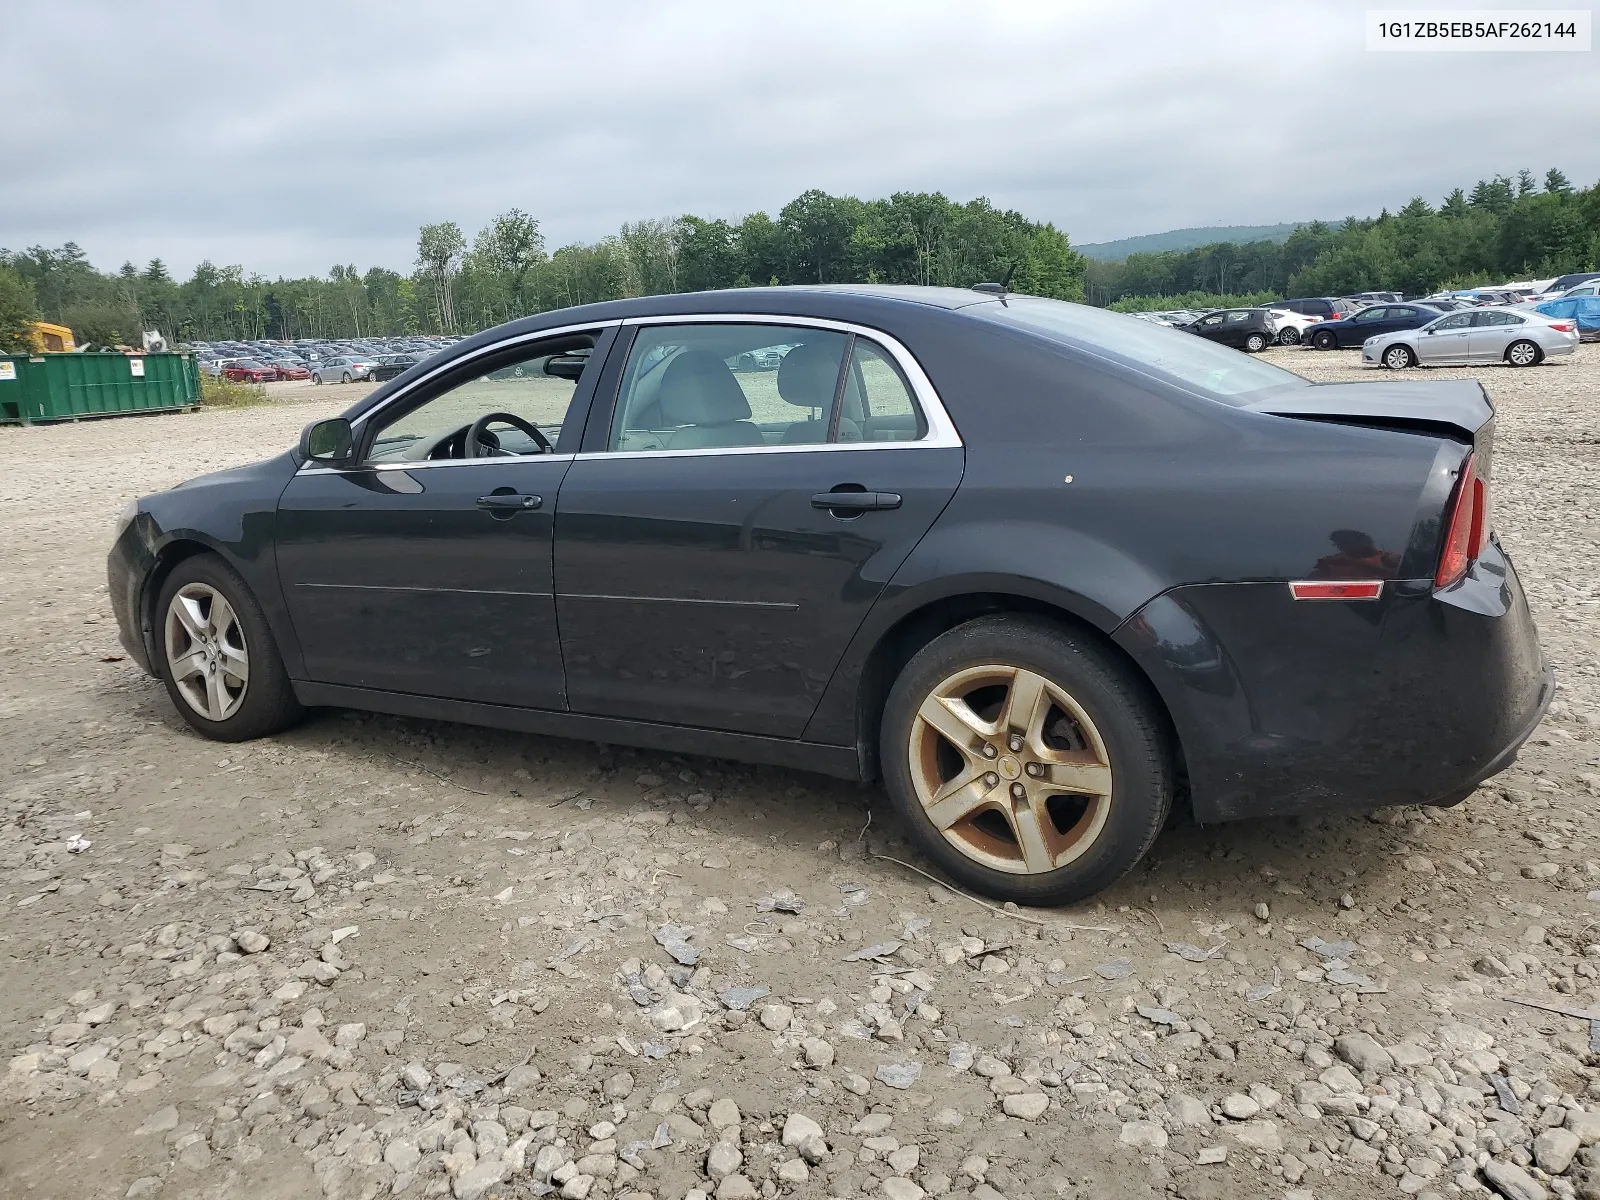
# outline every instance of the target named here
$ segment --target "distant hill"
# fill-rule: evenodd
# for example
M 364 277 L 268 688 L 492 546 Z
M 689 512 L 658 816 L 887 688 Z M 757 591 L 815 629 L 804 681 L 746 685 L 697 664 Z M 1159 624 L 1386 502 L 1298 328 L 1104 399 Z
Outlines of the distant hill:
M 1218 242 L 1285 241 L 1298 225 L 1306 222 L 1298 222 L 1264 226 L 1227 226 L 1188 228 L 1131 237 L 1105 243 L 1080 245 L 1075 248 L 1091 259 L 1120 262 L 1133 253 L 1149 253 L 1161 251 L 1183 251 Z

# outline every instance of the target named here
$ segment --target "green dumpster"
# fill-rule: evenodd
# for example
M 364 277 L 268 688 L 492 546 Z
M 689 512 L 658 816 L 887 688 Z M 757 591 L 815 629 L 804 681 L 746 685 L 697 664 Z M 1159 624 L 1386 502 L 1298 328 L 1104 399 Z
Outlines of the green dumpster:
M 27 424 L 131 413 L 187 410 L 200 402 L 199 368 L 192 355 L 173 353 L 130 355 L 118 353 L 47 353 L 38 355 L 0 357 L 0 423 Z

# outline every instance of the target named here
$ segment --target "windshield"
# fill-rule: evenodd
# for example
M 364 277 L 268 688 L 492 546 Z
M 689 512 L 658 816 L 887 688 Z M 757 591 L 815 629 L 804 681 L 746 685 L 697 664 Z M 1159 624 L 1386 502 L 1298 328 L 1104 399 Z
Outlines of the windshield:
M 1123 363 L 1211 399 L 1241 408 L 1253 404 L 1266 396 L 1312 385 L 1301 377 L 1242 352 L 1195 335 L 1123 314 L 1055 300 L 1016 296 L 999 303 L 967 308 L 969 314 L 1037 333 L 1055 340 Z

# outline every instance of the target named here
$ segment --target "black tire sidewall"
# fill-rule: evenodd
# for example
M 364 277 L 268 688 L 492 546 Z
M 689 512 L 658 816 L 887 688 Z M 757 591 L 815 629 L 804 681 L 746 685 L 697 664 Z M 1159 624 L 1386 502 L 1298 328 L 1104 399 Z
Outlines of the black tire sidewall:
M 1337 337 L 1329 331 L 1324 331 L 1317 334 L 1313 339 L 1313 346 L 1319 350 L 1332 350 L 1337 348 Z
M 1520 339 L 1507 347 L 1504 361 L 1513 368 L 1531 367 L 1539 364 L 1543 358 L 1543 351 L 1537 344 L 1525 339 Z M 1526 344 L 1534 348 L 1534 356 L 1527 364 L 1519 364 L 1512 359 L 1512 352 L 1517 346 Z
M 234 743 L 279 731 L 298 718 L 301 711 L 264 614 L 243 579 L 216 554 L 199 554 L 177 563 L 162 584 L 154 613 L 157 669 L 175 709 L 195 730 L 214 740 Z M 225 597 L 240 621 L 249 662 L 249 678 L 244 699 L 237 712 L 222 721 L 212 721 L 194 709 L 179 691 L 166 658 L 165 624 L 171 600 L 182 587 L 197 582 L 211 586 Z
M 1144 855 L 1165 822 L 1171 804 L 1173 771 L 1163 722 L 1157 718 L 1147 687 L 1092 641 L 1045 620 L 1020 615 L 975 619 L 934 639 L 909 661 L 891 689 L 880 732 L 880 762 L 888 794 L 920 849 L 952 877 L 976 891 L 995 898 L 1042 905 L 1073 903 L 1098 893 L 1126 874 Z M 1104 741 L 1113 766 L 1113 800 L 1108 820 L 1093 846 L 1065 867 L 1039 875 L 1010 874 L 975 862 L 950 845 L 924 816 L 912 782 L 907 748 L 913 719 L 922 701 L 938 683 L 959 669 L 988 662 L 1002 662 L 1036 671 L 1062 686 L 1089 713 Z

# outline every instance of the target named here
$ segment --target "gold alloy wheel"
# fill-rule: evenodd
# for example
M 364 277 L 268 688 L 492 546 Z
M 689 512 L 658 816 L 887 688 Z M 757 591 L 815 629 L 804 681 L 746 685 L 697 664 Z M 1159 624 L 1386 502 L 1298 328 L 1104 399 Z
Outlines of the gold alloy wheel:
M 925 815 L 955 849 L 982 866 L 1014 874 L 1039 874 L 1055 870 L 1077 859 L 1093 845 L 1106 823 L 1113 797 L 1112 767 L 1103 740 L 1088 713 L 1062 688 L 1037 672 L 1006 664 L 987 664 L 964 669 L 944 679 L 929 693 L 913 719 L 908 748 L 911 779 Z
M 243 631 L 234 610 L 220 592 L 205 583 L 195 582 L 183 586 L 172 598 L 165 618 L 164 639 L 169 669 L 178 691 L 194 710 L 211 721 L 223 721 L 237 712 L 245 697 L 249 675 L 249 662 Z

